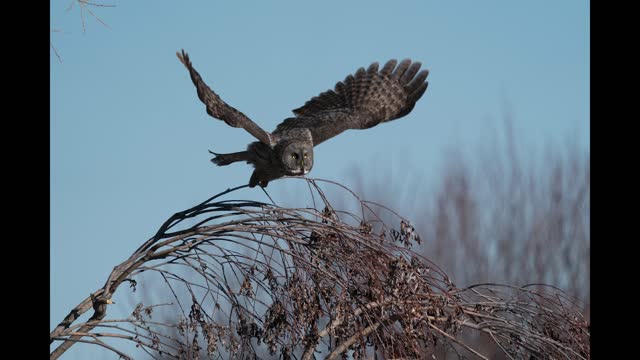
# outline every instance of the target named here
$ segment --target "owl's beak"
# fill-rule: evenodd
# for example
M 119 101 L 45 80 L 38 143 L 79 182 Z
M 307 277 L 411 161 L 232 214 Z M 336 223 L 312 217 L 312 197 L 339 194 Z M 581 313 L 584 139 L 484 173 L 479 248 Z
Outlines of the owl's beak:
M 305 169 L 304 165 L 304 161 L 303 158 L 300 162 L 300 168 L 303 170 L 303 174 L 307 174 L 309 172 Z

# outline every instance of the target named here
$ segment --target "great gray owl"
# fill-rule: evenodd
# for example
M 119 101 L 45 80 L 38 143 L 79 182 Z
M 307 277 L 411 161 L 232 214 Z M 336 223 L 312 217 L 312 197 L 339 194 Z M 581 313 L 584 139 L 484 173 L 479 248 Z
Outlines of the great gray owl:
M 354 75 L 347 76 L 345 80 L 336 84 L 334 90 L 328 90 L 309 100 L 301 107 L 293 110 L 295 117 L 288 118 L 278 125 L 272 133 L 266 132 L 244 114 L 226 103 L 206 85 L 197 71 L 193 67 L 188 55 L 182 50 L 177 56 L 187 69 L 196 88 L 199 99 L 205 104 L 207 113 L 213 117 L 224 121 L 230 126 L 243 128 L 259 140 L 249 144 L 246 151 L 226 154 L 217 154 L 211 161 L 220 166 L 244 160 L 255 167 L 249 182 L 250 187 L 260 186 L 266 187 L 269 181 L 288 175 L 298 176 L 306 174 L 313 168 L 313 147 L 349 129 L 366 129 L 407 115 L 427 89 L 428 70 L 419 71 L 421 63 L 405 59 L 398 64 L 396 60 L 389 60 L 380 71 L 377 63 L 371 64 L 367 70 L 359 68 Z

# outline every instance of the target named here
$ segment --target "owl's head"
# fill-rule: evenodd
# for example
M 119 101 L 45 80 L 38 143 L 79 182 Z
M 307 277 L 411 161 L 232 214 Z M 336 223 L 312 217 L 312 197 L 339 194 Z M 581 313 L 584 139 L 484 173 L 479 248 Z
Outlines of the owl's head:
M 292 175 L 297 176 L 306 174 L 313 168 L 313 146 L 311 143 L 304 141 L 293 141 L 284 146 L 281 155 L 281 160 L 284 166 L 284 170 L 287 175 Z

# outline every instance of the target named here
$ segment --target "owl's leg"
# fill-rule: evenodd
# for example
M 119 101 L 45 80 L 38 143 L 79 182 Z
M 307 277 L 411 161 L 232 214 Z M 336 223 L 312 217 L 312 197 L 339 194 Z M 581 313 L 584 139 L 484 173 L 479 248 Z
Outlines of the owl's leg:
M 219 154 L 209 151 L 209 152 L 217 156 L 210 160 L 218 166 L 223 166 L 228 165 L 232 163 L 242 161 L 246 161 L 250 160 L 250 154 L 246 151 L 239 152 L 226 154 Z
M 268 185 L 270 179 L 267 178 L 267 174 L 262 171 L 260 171 L 256 169 L 252 174 L 252 175 L 249 181 L 249 185 L 251 188 L 256 187 L 254 186 L 259 185 L 264 188 Z

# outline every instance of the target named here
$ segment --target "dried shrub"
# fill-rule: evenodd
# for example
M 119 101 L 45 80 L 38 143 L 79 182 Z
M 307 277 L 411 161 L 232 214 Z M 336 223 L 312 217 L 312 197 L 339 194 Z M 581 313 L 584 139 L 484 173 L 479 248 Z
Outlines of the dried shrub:
M 50 355 L 54 360 L 74 343 L 80 341 L 103 346 L 126 358 L 131 357 L 107 342 L 114 338 L 129 340 L 155 358 L 253 358 L 272 357 L 309 359 L 319 356 L 333 359 L 350 355 L 354 358 L 421 358 L 452 351 L 462 357 L 494 358 L 500 354 L 513 358 L 590 358 L 590 328 L 575 303 L 560 291 L 549 286 L 519 287 L 495 284 L 482 284 L 458 289 L 437 265 L 412 250 L 421 239 L 411 222 L 386 207 L 359 199 L 353 192 L 336 183 L 309 179 L 293 179 L 288 181 L 306 181 L 309 186 L 308 198 L 314 206 L 306 208 L 284 208 L 272 203 L 225 199 L 238 188 L 226 191 L 190 209 L 177 213 L 164 223 L 156 234 L 114 270 L 103 287 L 79 304 L 50 335 L 51 341 L 63 341 Z M 124 281 L 134 289 L 145 286 L 166 289 L 169 299 L 147 306 L 138 304 L 127 319 L 105 319 L 108 299 Z M 358 203 L 359 212 L 350 212 L 333 208 L 322 187 L 335 186 Z M 477 336 L 491 339 L 494 348 L 478 348 L 473 341 Z M 95 312 L 88 322 L 74 324 L 80 315 L 93 307 Z

